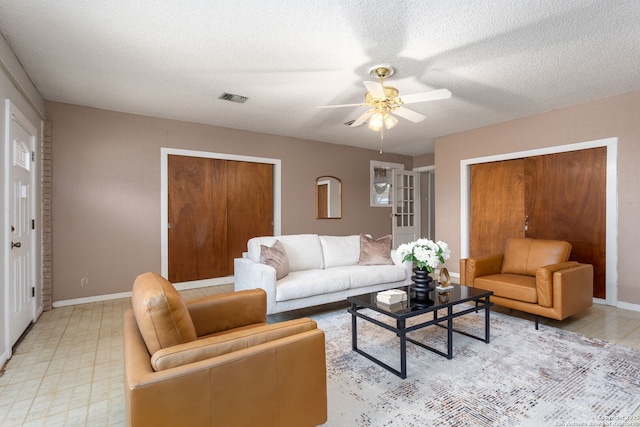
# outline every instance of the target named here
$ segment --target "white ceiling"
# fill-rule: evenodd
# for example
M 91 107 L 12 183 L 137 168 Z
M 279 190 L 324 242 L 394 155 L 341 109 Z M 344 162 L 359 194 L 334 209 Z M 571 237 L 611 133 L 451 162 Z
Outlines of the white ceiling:
M 413 155 L 431 152 L 436 137 L 640 89 L 640 0 L 486 0 L 464 1 L 436 0 L 397 1 L 381 0 L 245 0 L 223 1 L 199 0 L 23 0 L 0 0 L 0 29 L 44 99 L 87 106 L 341 144 L 378 149 L 379 136 L 365 126 L 353 129 L 343 124 L 365 112 L 367 108 L 316 109 L 321 105 L 363 102 L 365 90 L 362 81 L 371 79 L 367 71 L 378 63 L 392 63 L 397 73 L 385 82 L 406 94 L 447 87 L 453 94 L 451 99 L 409 105 L 428 118 L 417 124 L 401 119 L 399 125 L 385 134 L 384 151 Z M 224 91 L 249 97 L 242 105 L 217 99 Z

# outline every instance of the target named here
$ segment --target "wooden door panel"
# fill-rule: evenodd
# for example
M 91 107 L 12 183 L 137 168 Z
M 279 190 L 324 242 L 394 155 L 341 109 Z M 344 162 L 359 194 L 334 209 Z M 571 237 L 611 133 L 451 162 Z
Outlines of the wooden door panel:
M 222 160 L 172 155 L 168 157 L 168 216 L 170 227 L 168 231 L 168 250 L 169 282 L 181 282 L 228 276 L 227 241 L 226 235 L 227 225 L 226 215 L 227 183 L 226 163 Z
M 268 164 L 232 161 L 227 161 L 228 185 L 227 200 L 228 204 L 227 237 L 227 257 L 229 269 L 229 274 L 233 274 L 233 259 L 241 257 L 243 252 L 247 251 L 247 242 L 251 237 L 273 235 L 273 165 Z
M 471 165 L 470 218 L 470 256 L 478 256 L 503 253 L 507 239 L 511 237 L 524 237 L 524 164 L 522 159 Z
M 525 178 L 526 212 L 529 218 L 526 237 L 565 240 L 572 244 L 571 260 L 592 264 L 594 268 L 594 297 L 605 298 L 606 280 L 606 147 L 525 158 Z
M 317 184 L 317 198 L 316 202 L 317 206 L 317 210 L 316 217 L 319 218 L 329 218 L 328 205 L 328 184 Z

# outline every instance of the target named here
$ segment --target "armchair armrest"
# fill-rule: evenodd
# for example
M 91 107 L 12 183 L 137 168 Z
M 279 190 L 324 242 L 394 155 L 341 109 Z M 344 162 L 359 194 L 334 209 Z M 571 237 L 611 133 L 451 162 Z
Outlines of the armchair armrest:
M 327 398 L 325 336 L 323 330 L 315 329 L 306 332 L 228 354 L 215 358 L 209 369 L 212 380 L 211 394 L 212 398 L 211 413 L 218 414 L 229 412 L 231 419 L 221 419 L 219 425 L 265 425 L 265 419 L 278 419 L 278 426 L 320 425 L 327 421 Z M 247 408 L 247 402 L 251 403 L 251 408 Z
M 553 307 L 553 281 L 555 273 L 579 265 L 575 260 L 566 262 L 539 267 L 536 271 L 536 285 L 538 304 L 544 307 Z
M 473 282 L 476 277 L 484 276 L 494 274 L 499 274 L 501 271 L 503 259 L 503 254 L 496 255 L 492 255 L 462 259 L 460 260 L 461 270 L 461 281 L 464 281 L 464 285 L 473 287 Z
M 209 296 L 189 301 L 185 301 L 198 337 L 249 325 L 266 323 L 266 293 L 260 289 L 254 289 Z
M 583 264 L 579 263 L 574 267 L 554 272 L 553 277 L 553 304 L 561 319 L 568 317 L 593 305 L 593 266 L 589 264 Z
M 153 354 L 151 361 L 154 370 L 159 371 L 184 365 L 219 356 L 301 333 L 318 328 L 316 322 L 307 318 L 276 323 L 219 335 L 215 335 L 194 341 L 162 349 Z

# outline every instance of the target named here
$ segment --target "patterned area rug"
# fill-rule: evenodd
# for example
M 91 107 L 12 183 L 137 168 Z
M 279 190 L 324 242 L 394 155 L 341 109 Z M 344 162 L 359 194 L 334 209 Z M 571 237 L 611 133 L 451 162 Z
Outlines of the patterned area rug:
M 531 322 L 498 313 L 491 312 L 491 344 L 453 333 L 454 358 L 450 360 L 407 342 L 407 379 L 403 380 L 351 350 L 351 317 L 345 310 L 312 316 L 326 333 L 329 416 L 326 426 L 457 426 L 499 426 L 640 425 L 640 420 L 633 420 L 631 416 L 640 403 L 640 351 L 543 325 L 537 332 Z M 399 341 L 391 332 L 358 318 L 358 346 L 399 370 Z M 446 352 L 446 329 L 432 326 L 408 335 Z M 483 332 L 484 314 L 480 311 L 454 320 L 454 327 L 480 336 Z

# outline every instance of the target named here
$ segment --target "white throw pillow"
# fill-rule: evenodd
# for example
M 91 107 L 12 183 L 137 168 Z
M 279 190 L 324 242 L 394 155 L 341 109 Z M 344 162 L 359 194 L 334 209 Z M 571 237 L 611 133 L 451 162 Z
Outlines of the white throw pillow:
M 320 240 L 324 258 L 324 267 L 327 268 L 333 267 L 348 266 L 357 264 L 360 254 L 360 239 L 359 235 L 353 235 L 349 236 L 320 236 Z

